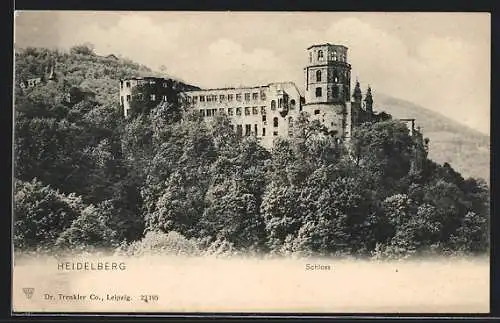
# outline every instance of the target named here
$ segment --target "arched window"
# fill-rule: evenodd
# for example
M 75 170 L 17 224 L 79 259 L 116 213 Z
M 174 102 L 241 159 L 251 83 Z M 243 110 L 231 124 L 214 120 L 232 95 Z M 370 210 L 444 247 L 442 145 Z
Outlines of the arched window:
M 290 102 L 290 108 L 293 109 L 295 108 L 296 103 L 295 99 L 291 99 Z
M 318 60 L 324 59 L 323 58 L 323 52 L 324 51 L 320 50 L 318 52 Z
M 275 110 L 276 108 L 276 102 L 277 101 L 273 100 L 271 102 L 271 110 Z
M 274 117 L 273 121 L 273 125 L 274 127 L 278 127 L 278 118 L 276 117 Z
M 322 75 L 321 70 L 318 70 L 316 73 L 316 80 L 317 82 L 321 82 L 321 79 Z
M 333 73 L 334 82 L 337 83 L 338 81 L 338 74 L 336 70 L 334 70 Z
M 337 53 L 335 50 L 333 56 L 334 61 L 337 61 L 338 57 L 337 59 Z

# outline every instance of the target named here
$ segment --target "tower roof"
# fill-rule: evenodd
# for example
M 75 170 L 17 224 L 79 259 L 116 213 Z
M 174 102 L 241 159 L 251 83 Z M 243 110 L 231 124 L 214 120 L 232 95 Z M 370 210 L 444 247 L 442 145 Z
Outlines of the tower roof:
M 347 49 L 349 48 L 343 45 L 333 44 L 329 43 L 325 43 L 323 44 L 316 44 L 312 45 L 306 49 L 308 50 L 315 47 L 321 47 L 328 46 L 341 47 Z
M 364 101 L 369 102 L 367 103 L 372 103 L 373 101 L 371 90 L 371 88 L 372 87 L 368 86 Z
M 356 83 L 352 97 L 355 99 L 357 99 L 361 100 L 362 96 L 361 90 L 360 88 L 360 84 L 358 80 L 357 79 Z

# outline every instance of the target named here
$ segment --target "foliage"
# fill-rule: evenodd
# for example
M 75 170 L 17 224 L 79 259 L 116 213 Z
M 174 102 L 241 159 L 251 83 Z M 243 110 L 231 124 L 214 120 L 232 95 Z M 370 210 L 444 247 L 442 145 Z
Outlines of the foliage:
M 191 256 L 201 254 L 196 241 L 188 239 L 174 231 L 166 233 L 150 231 L 141 240 L 133 242 L 128 245 L 121 245 L 118 250 L 118 254 L 123 254 L 131 256 L 154 255 L 187 255 Z

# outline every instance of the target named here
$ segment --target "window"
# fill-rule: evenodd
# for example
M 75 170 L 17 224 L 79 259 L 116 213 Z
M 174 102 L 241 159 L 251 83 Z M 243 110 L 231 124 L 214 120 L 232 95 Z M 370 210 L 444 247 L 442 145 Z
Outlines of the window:
M 273 136 L 278 136 L 278 132 L 276 131 L 274 131 L 273 134 Z
M 157 100 L 156 99 L 156 95 L 155 94 L 151 94 L 150 96 L 150 100 L 153 101 Z
M 206 100 L 208 101 L 206 102 L 211 102 L 212 100 L 212 96 L 211 95 L 207 95 Z
M 121 96 L 121 105 L 124 105 L 124 98 L 125 97 Z
M 231 124 L 229 126 L 232 132 L 233 131 L 234 133 L 234 126 L 235 125 Z
M 228 94 L 228 101 L 232 101 L 233 99 L 233 94 Z
M 264 115 L 266 114 L 266 110 L 265 106 L 262 106 L 261 109 L 261 114 Z
M 224 114 L 224 108 L 219 108 L 219 114 L 222 115 Z
M 221 102 L 225 100 L 225 95 L 219 95 L 219 99 Z
M 204 95 L 200 95 L 199 100 L 200 98 L 200 102 L 205 102 L 205 96 Z
M 246 116 L 250 115 L 250 107 L 246 107 L 244 108 L 245 114 Z
M 273 100 L 271 102 L 271 110 L 274 110 L 272 111 L 276 110 L 276 102 L 277 101 Z
M 254 124 L 254 135 L 257 136 L 258 134 L 258 125 L 256 124 Z
M 234 114 L 233 108 L 228 108 L 228 114 L 229 116 L 233 116 Z
M 315 110 L 314 113 L 315 115 L 319 115 L 320 114 L 320 110 L 318 109 L 319 110 Z
M 274 127 L 278 127 L 278 119 L 276 116 L 273 120 L 273 125 Z
M 164 88 L 167 88 L 168 86 L 166 82 L 165 82 L 162 84 Z
M 237 128 L 237 135 L 241 136 L 242 134 L 242 125 L 237 125 L 236 130 Z
M 323 51 L 321 50 L 319 50 L 317 56 L 318 54 L 318 60 L 322 60 L 323 58 Z
M 261 95 L 261 100 L 266 100 L 266 96 L 265 92 L 261 92 L 260 97 Z
M 253 101 L 254 100 L 258 100 L 258 93 L 253 93 L 252 96 Z
M 206 112 L 206 116 L 208 117 L 212 116 L 212 110 L 211 109 L 207 109 Z
M 120 88 L 123 89 L 123 81 L 120 81 Z
M 321 79 L 322 75 L 321 70 L 317 70 L 319 71 L 316 71 L 316 82 L 321 82 Z
M 155 81 L 153 80 L 149 80 L 149 84 L 151 85 L 155 85 Z
M 262 136 L 266 136 L 266 128 L 262 128 Z
M 163 101 L 167 101 L 167 95 L 163 95 Z M 193 97 L 193 101 L 194 103 L 194 99 Z
M 294 109 L 296 104 L 296 103 L 295 99 L 291 99 L 290 104 L 290 109 Z
M 249 136 L 251 133 L 251 126 L 250 124 L 246 124 L 245 127 L 245 136 Z
M 130 102 L 131 98 L 131 96 L 129 95 L 126 96 L 126 101 L 129 102 Z
M 197 96 L 193 96 L 193 103 L 196 103 L 198 98 Z
M 309 62 L 312 62 L 312 54 L 310 51 L 309 56 Z
M 126 83 L 126 87 L 129 88 L 130 88 L 130 83 L 128 80 Z
M 203 118 L 205 115 L 205 110 L 201 109 L 200 112 L 200 114 Z
M 338 76 L 338 74 L 336 70 L 334 70 L 333 75 L 335 84 L 336 83 L 337 83 L 339 79 Z
M 241 116 L 242 112 L 241 111 L 241 107 L 237 107 L 239 108 L 236 108 L 236 114 L 237 116 Z
M 316 93 L 316 97 L 321 97 L 322 95 L 322 89 L 321 87 L 317 87 L 315 93 Z
M 217 95 L 212 95 L 212 100 L 213 102 L 217 102 Z
M 252 113 L 253 115 L 257 115 L 258 113 L 258 108 L 256 107 L 252 107 Z
M 337 53 L 335 50 L 333 55 L 335 55 L 333 57 L 334 61 L 337 61 Z
M 245 93 L 245 101 L 249 101 L 250 99 L 250 93 Z
M 262 115 L 262 121 L 265 122 L 267 121 L 267 116 L 266 115 Z
M 242 97 L 240 92 L 239 94 L 236 94 L 236 99 L 237 101 L 241 101 Z

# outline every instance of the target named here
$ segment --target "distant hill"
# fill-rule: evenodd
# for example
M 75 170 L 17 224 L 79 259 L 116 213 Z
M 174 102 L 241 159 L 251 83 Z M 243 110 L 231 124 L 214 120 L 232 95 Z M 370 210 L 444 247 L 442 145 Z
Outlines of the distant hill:
M 378 112 L 384 111 L 392 115 L 396 118 L 415 118 L 417 124 L 421 127 L 425 137 L 430 139 L 429 158 L 441 164 L 447 162 L 465 177 L 479 177 L 484 179 L 489 182 L 490 175 L 490 137 L 448 118 L 440 114 L 427 109 L 410 102 L 383 94 L 377 92 L 374 105 L 374 110 Z

